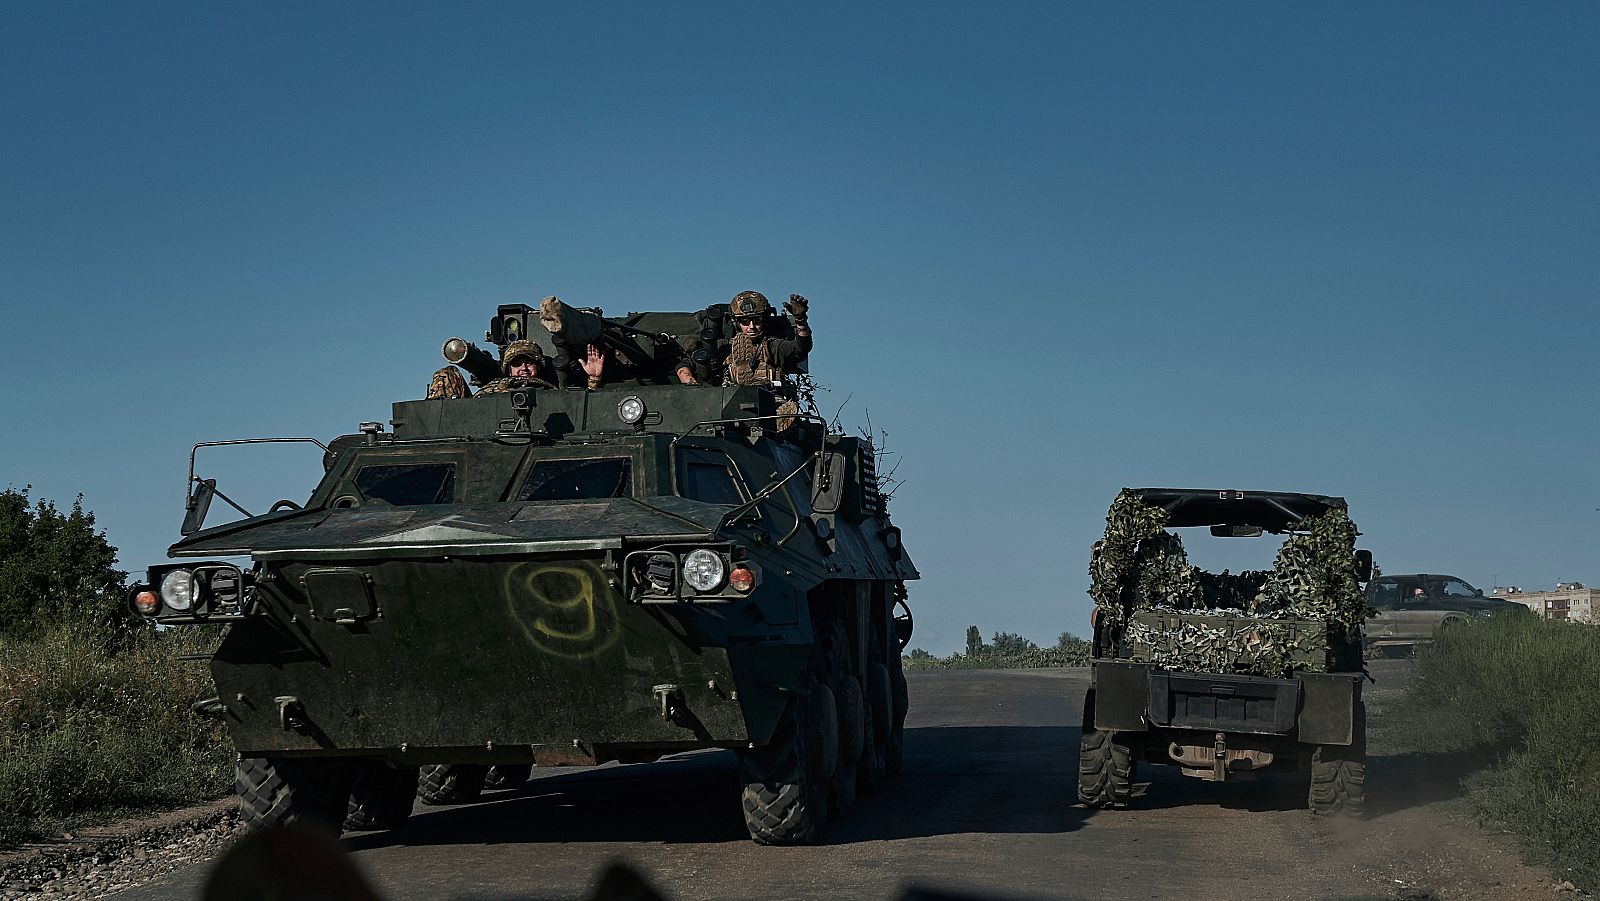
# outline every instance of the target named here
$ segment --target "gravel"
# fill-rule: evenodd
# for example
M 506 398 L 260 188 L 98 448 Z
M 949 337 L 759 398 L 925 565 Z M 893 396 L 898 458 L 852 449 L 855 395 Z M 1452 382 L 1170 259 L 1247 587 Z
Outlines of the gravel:
M 54 901 L 103 898 L 160 879 L 180 869 L 211 858 L 222 852 L 243 829 L 242 819 L 232 798 L 200 806 L 69 834 L 52 841 L 32 843 L 14 851 L 0 852 L 0 901 L 50 899 Z

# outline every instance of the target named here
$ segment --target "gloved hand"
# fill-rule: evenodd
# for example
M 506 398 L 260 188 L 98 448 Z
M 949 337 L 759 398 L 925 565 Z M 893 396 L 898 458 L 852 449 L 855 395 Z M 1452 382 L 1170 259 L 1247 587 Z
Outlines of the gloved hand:
M 808 302 L 806 298 L 797 294 L 791 294 L 789 301 L 785 303 L 785 309 L 791 316 L 796 326 L 805 326 L 807 322 Z

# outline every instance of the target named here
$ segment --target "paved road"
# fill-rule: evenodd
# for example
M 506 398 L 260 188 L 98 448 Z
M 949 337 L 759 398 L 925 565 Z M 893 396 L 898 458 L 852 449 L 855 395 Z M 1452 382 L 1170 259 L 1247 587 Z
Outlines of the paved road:
M 608 861 L 633 863 L 672 898 L 891 899 L 911 886 L 991 898 L 1504 898 L 1547 889 L 1549 884 L 1456 817 L 1452 780 L 1430 773 L 1431 761 L 1375 758 L 1371 772 L 1371 817 L 1360 823 L 1312 818 L 1303 808 L 1304 783 L 1288 777 L 1219 786 L 1181 777 L 1173 767 L 1146 767 L 1132 809 L 1097 813 L 1073 804 L 1078 724 L 1087 671 L 912 672 L 905 775 L 831 825 L 826 845 L 802 848 L 766 848 L 747 841 L 738 811 L 732 755 L 718 752 L 687 755 L 649 765 L 552 771 L 522 791 L 502 793 L 465 808 L 422 808 L 403 832 L 348 835 L 342 842 L 386 898 L 581 898 Z M 207 868 L 198 865 L 164 882 L 122 893 L 122 901 L 196 897 Z M 1377 717 L 1407 670 L 1403 662 L 1379 662 L 1368 702 Z

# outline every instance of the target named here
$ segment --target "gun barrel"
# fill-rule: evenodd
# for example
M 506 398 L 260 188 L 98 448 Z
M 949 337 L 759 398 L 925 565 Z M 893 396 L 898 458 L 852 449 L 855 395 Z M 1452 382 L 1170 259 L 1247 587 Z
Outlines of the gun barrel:
M 479 348 L 474 344 L 458 337 L 453 337 L 444 343 L 442 351 L 445 360 L 466 370 L 480 386 L 501 377 L 502 373 L 500 365 L 493 355 Z

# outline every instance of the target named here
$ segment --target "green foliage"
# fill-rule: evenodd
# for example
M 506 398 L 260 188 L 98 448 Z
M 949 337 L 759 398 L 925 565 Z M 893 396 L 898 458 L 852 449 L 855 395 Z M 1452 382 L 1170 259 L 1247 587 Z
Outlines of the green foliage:
M 966 656 L 971 657 L 977 657 L 981 655 L 984 649 L 984 646 L 980 630 L 974 625 L 969 627 L 966 633 Z
M 1432 646 L 1419 649 L 1408 690 L 1394 719 L 1409 724 L 1402 743 L 1431 752 L 1457 752 L 1479 761 L 1479 771 L 1468 780 L 1475 809 L 1486 822 L 1517 835 L 1525 855 L 1590 892 L 1600 887 L 1600 847 L 1592 839 L 1600 833 L 1600 746 L 1593 741 L 1600 729 L 1600 626 L 1544 620 L 1529 615 L 1501 615 L 1445 627 Z
M 177 660 L 180 654 L 208 651 L 216 636 L 191 630 L 126 634 L 111 642 L 108 625 L 87 620 L 71 620 L 40 627 L 30 638 L 0 637 L 0 799 L 0 846 L 120 812 L 182 805 L 226 794 L 231 780 L 231 756 L 221 724 L 194 714 L 189 705 L 214 691 L 203 663 Z
M 127 621 L 122 602 L 126 573 L 115 568 L 116 550 L 94 526 L 94 515 L 83 509 L 81 495 L 68 513 L 62 514 L 52 503 L 41 499 L 32 505 L 26 489 L 0 491 L 0 634 L 18 636 L 33 634 L 53 622 L 82 617 L 105 621 Z
M 977 653 L 953 654 L 944 658 L 934 656 L 921 649 L 914 649 L 901 660 L 904 667 L 917 670 L 1047 668 L 1087 666 L 1090 654 L 1089 643 L 1066 632 L 1062 632 L 1056 647 L 1040 648 L 1034 642 L 1014 633 L 996 632 L 993 645 L 982 644 L 981 637 L 977 642 Z M 975 626 L 968 630 L 968 649 L 972 650 L 974 634 L 981 635 Z
M 991 654 L 1003 656 L 1015 656 L 1029 651 L 1038 650 L 1038 645 L 1016 633 L 996 632 L 993 637 L 992 643 L 986 652 Z

